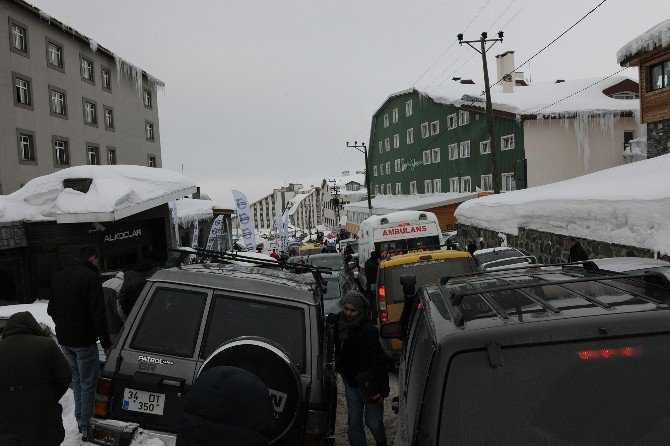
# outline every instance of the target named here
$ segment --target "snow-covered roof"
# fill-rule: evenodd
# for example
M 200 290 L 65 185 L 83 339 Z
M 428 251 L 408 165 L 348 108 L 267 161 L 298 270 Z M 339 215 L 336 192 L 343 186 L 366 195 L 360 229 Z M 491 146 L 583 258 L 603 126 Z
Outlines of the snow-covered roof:
M 298 209 L 300 205 L 305 199 L 311 195 L 314 190 L 313 188 L 308 188 L 308 190 L 302 193 L 297 194 L 288 201 L 291 205 L 288 211 L 288 215 L 293 215 Z
M 197 190 L 195 183 L 184 175 L 165 169 L 126 165 L 112 165 L 110 166 L 79 166 L 67 168 L 54 173 L 36 178 L 25 184 L 20 190 L 0 198 L 0 222 L 33 221 L 56 221 L 60 223 L 96 222 L 114 221 L 129 216 L 191 194 Z M 87 193 L 64 188 L 63 179 L 90 178 L 92 182 Z
M 195 221 L 208 220 L 213 218 L 213 208 L 220 207 L 213 201 L 209 200 L 185 198 L 182 198 L 176 201 L 177 217 L 178 215 L 179 224 L 184 227 L 192 225 Z
M 478 193 L 453 193 L 448 193 L 421 194 L 405 195 L 378 195 L 371 200 L 373 213 L 379 215 L 404 210 L 422 210 L 461 202 L 477 197 Z M 343 207 L 347 211 L 359 211 L 368 212 L 368 207 L 367 200 L 348 204 Z
M 514 235 L 518 234 L 519 227 L 618 244 L 646 248 L 666 254 L 670 253 L 670 174 L 670 154 L 600 171 L 587 175 L 560 182 L 497 195 L 492 195 L 465 202 L 458 207 L 455 214 L 460 223 Z
M 332 178 L 326 180 L 329 188 L 336 186 L 340 187 L 340 193 L 344 190 L 347 184 L 354 182 L 362 186 L 365 184 L 365 174 L 352 174 L 350 175 Z
M 644 52 L 648 52 L 660 47 L 670 46 L 670 18 L 655 26 L 633 39 L 617 51 L 617 62 L 623 66 Z

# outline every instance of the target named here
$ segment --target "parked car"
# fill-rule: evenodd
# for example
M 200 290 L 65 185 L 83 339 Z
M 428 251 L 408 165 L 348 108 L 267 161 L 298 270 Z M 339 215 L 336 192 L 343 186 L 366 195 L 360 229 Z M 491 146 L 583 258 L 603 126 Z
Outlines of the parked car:
M 325 282 L 326 291 L 323 296 L 323 305 L 324 315 L 331 313 L 335 314 L 340 312 L 339 301 L 343 295 L 352 290 L 357 290 L 357 285 L 350 275 L 346 274 L 342 271 L 335 271 L 330 274 L 323 274 L 322 278 Z M 312 276 L 311 272 L 305 274 Z
M 450 279 L 421 287 L 415 296 L 406 344 L 401 357 L 399 384 L 399 412 L 396 444 L 417 445 L 457 444 L 462 445 L 613 445 L 670 444 L 669 418 L 663 414 L 670 401 L 670 333 L 670 284 L 667 280 L 670 269 L 666 267 L 643 269 L 633 274 L 592 272 L 585 268 L 563 267 L 531 267 L 526 269 L 502 270 Z M 384 337 L 400 337 L 399 325 L 388 325 L 381 330 Z M 611 271 L 628 259 L 611 259 Z
M 333 441 L 336 387 L 332 365 L 324 351 L 332 351 L 325 334 L 321 290 L 312 278 L 274 269 L 210 263 L 158 271 L 151 277 L 130 314 L 118 341 L 101 374 L 96 392 L 95 415 L 91 423 L 92 433 L 88 440 L 100 445 L 129 444 L 141 427 L 144 439 L 158 438 L 168 445 L 174 445 L 186 397 L 194 380 L 202 370 L 214 365 L 231 365 L 244 368 L 259 376 L 268 386 L 275 411 L 275 419 L 272 445 L 321 444 Z
M 479 270 L 483 271 L 506 267 L 511 265 L 522 266 L 525 264 L 534 264 L 538 262 L 534 256 L 528 256 L 516 248 L 504 247 L 498 247 L 494 248 L 481 249 L 474 252 L 473 255 L 477 262 Z

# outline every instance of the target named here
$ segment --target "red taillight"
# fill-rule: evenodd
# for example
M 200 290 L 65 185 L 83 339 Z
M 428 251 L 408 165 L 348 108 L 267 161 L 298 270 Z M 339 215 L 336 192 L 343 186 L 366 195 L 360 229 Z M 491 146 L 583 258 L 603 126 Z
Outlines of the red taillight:
M 387 309 L 386 296 L 385 287 L 384 285 L 380 285 L 377 290 L 378 302 L 379 310 L 382 311 L 388 310 Z
M 380 311 L 379 315 L 381 323 L 384 324 L 388 323 L 388 315 L 386 311 Z
M 577 352 L 577 356 L 582 360 L 588 360 L 607 359 L 623 357 L 632 357 L 642 355 L 642 348 L 638 346 L 626 346 L 628 347 L 603 349 L 595 350 L 585 350 Z
M 418 304 L 417 305 L 417 310 L 420 310 L 422 307 L 422 301 L 419 300 Z
M 96 390 L 95 397 L 94 411 L 96 416 L 102 417 L 106 417 L 108 414 L 108 406 L 112 390 L 112 380 L 108 378 L 99 378 Z

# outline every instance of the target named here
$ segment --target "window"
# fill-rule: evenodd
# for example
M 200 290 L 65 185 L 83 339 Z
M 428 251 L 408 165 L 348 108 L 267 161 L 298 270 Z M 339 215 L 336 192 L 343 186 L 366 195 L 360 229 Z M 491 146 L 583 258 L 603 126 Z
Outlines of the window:
M 117 165 L 116 149 L 108 147 L 107 152 L 107 164 L 110 165 Z
M 106 91 L 111 92 L 111 73 L 109 69 L 103 67 L 101 70 L 102 85 L 102 89 Z
M 389 138 L 385 138 L 384 142 L 385 150 L 386 152 L 390 151 L 390 142 Z
M 400 159 L 396 159 L 394 168 L 395 167 L 394 171 L 397 173 L 401 171 L 401 161 Z
M 427 121 L 426 123 L 421 123 L 421 134 L 422 138 L 425 138 L 429 136 L 429 129 Z
M 151 91 L 147 90 L 144 90 L 143 95 L 143 102 L 145 107 L 148 108 L 152 108 L 152 100 Z
M 459 124 L 460 126 L 468 124 L 470 120 L 469 117 L 469 111 L 459 110 Z
M 393 144 L 394 148 L 399 148 L 399 134 L 395 134 L 393 138 L 394 143 Z
M 93 62 L 81 56 L 80 55 L 81 67 L 81 78 L 91 83 L 95 82 L 94 81 Z
M 441 179 L 434 179 L 433 182 L 433 192 L 436 193 L 441 193 Z
M 36 162 L 35 141 L 33 132 L 19 131 L 18 137 L 19 151 L 19 157 L 21 162 Z
M 430 125 L 430 129 L 431 135 L 437 135 L 439 132 L 439 121 L 432 121 Z
M 501 150 L 510 150 L 515 148 L 514 135 L 506 135 L 508 136 L 503 136 L 501 139 Z
M 66 107 L 65 92 L 61 90 L 55 90 L 54 87 L 50 87 L 50 109 L 52 115 L 66 115 Z
M 452 160 L 458 159 L 458 145 L 456 144 L 451 144 L 448 146 L 449 154 L 449 159 Z
M 402 195 L 402 188 L 401 183 L 396 183 L 395 194 L 398 195 Z
M 411 194 L 417 194 L 417 190 L 416 181 L 412 181 L 409 183 L 410 193 Z
M 113 130 L 114 126 L 113 109 L 110 107 L 105 106 L 104 108 L 105 128 L 108 130 Z
M 512 191 L 516 189 L 516 186 L 514 178 L 514 173 L 504 173 L 501 175 L 502 179 L 502 191 Z
M 379 167 L 380 175 L 384 176 L 384 165 L 383 163 L 379 165 Z
M 54 158 L 56 166 L 69 165 L 69 142 L 65 139 L 59 139 L 53 138 Z
M 150 141 L 154 141 L 154 128 L 153 123 L 149 122 L 146 122 L 145 127 L 146 139 Z
M 413 128 L 411 128 L 407 130 L 406 135 L 407 144 L 412 144 L 414 141 L 413 132 Z
M 374 188 L 374 193 L 375 195 L 379 195 L 379 185 L 375 185 Z
M 449 179 L 450 183 L 450 192 L 460 192 L 459 183 L 459 178 L 455 177 L 453 177 Z
M 658 64 L 653 66 L 649 69 L 650 77 L 650 91 L 656 90 L 670 86 L 670 60 Z
M 11 41 L 11 50 L 15 52 L 24 53 L 24 55 L 27 55 L 28 51 L 27 32 L 26 27 L 22 26 L 17 23 L 12 22 L 11 25 L 10 35 Z
M 468 177 L 462 177 L 461 180 L 461 192 L 471 192 L 471 179 L 468 175 Z
M 455 114 L 450 114 L 452 115 L 447 116 L 447 125 L 449 130 L 450 130 L 457 127 L 457 115 Z
M 375 164 L 373 167 L 373 176 L 377 176 L 378 174 L 377 170 L 377 166 Z
M 379 152 L 380 154 L 383 153 L 383 142 L 381 141 L 379 141 Z
M 99 147 L 92 145 L 87 145 L 87 163 L 90 165 L 99 165 L 100 163 L 99 152 Z
M 488 140 L 480 142 L 480 154 L 490 154 L 491 152 L 490 140 Z
M 465 141 L 460 143 L 460 157 L 462 158 L 466 158 L 470 157 L 470 141 Z
M 624 131 L 624 151 L 628 145 L 629 145 L 630 141 L 634 139 L 634 131 Z
M 23 108 L 27 108 L 32 110 L 32 94 L 31 83 L 30 78 L 19 75 L 13 72 L 12 75 L 14 80 L 15 94 L 14 101 L 15 105 Z
M 426 165 L 431 164 L 431 152 L 430 150 L 426 150 L 424 151 L 423 152 L 423 164 Z
M 97 126 L 97 121 L 96 104 L 85 100 L 83 101 L 84 117 L 84 123 L 88 125 L 93 125 Z
M 490 175 L 481 175 L 481 190 L 486 191 L 491 191 L 493 190 L 492 185 L 492 175 L 488 174 Z
M 156 157 L 152 155 L 148 155 L 148 167 L 152 167 L 153 168 L 158 167 Z M 268 218 L 269 220 L 269 217 Z
M 386 190 L 388 195 L 392 195 L 392 192 L 391 185 L 389 182 L 386 186 Z
M 63 68 L 63 51 L 62 46 L 48 40 L 47 51 L 47 57 L 48 65 L 61 69 Z
M 398 121 L 399 112 L 398 108 L 395 108 L 392 113 L 392 121 L 393 123 L 397 123 Z
M 432 181 L 430 180 L 425 180 L 424 183 L 424 192 L 425 194 L 429 194 L 433 192 L 432 185 Z
M 410 98 L 410 100 L 406 102 L 406 115 L 407 117 L 412 115 L 412 101 Z
M 436 148 L 432 149 L 432 163 L 439 163 L 440 161 L 440 148 Z
M 387 128 L 389 125 L 389 118 L 388 114 L 385 114 L 383 120 L 384 128 Z
M 386 162 L 385 166 L 385 170 L 386 174 L 390 174 L 390 162 Z

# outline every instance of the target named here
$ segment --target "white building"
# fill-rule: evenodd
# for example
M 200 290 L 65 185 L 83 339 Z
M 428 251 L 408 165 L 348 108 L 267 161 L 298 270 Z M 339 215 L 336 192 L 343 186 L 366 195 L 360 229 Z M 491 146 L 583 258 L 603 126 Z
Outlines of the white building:
M 299 189 L 297 194 L 289 201 L 290 208 L 288 210 L 288 214 L 290 222 L 294 227 L 302 229 L 311 229 L 321 224 L 320 217 L 320 198 L 321 188 L 312 186 Z
M 274 228 L 275 207 L 279 206 L 280 213 L 287 209 L 288 202 L 295 197 L 300 189 L 303 188 L 303 184 L 290 183 L 289 185 L 274 189 L 271 193 L 257 200 L 250 205 L 250 208 L 253 213 L 255 225 L 256 229 L 265 229 L 269 230 Z
M 322 224 L 331 227 L 341 225 L 346 214 L 344 210 L 344 205 L 364 200 L 367 198 L 367 190 L 365 187 L 365 178 L 364 171 L 359 171 L 354 174 L 344 171 L 340 177 L 323 180 L 321 192 Z M 333 200 L 337 197 L 337 201 Z M 338 222 L 338 215 L 340 218 Z

